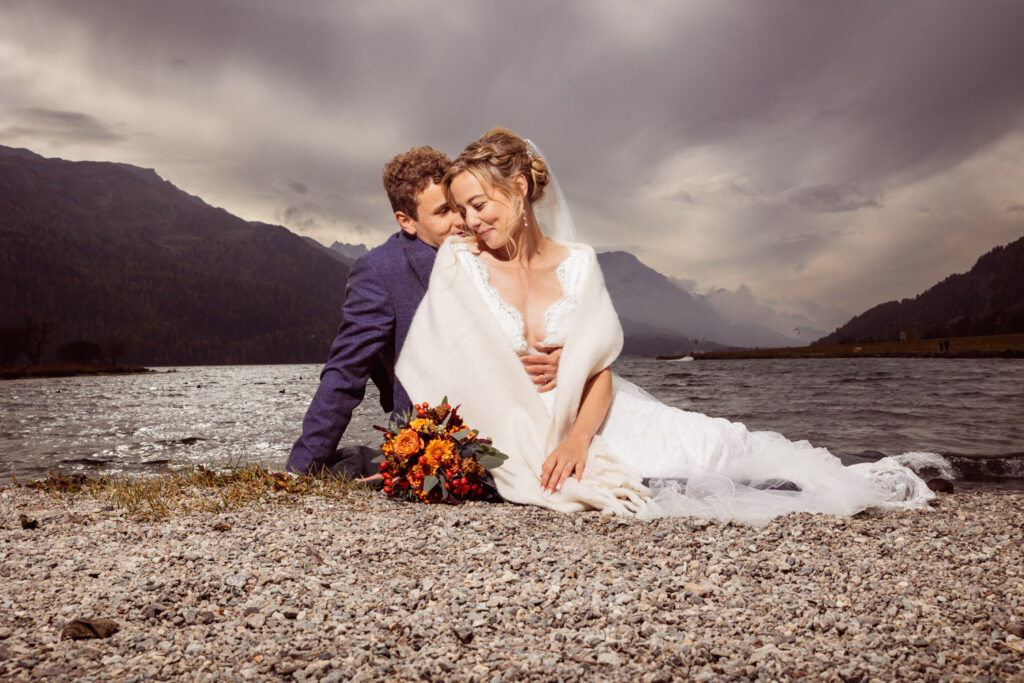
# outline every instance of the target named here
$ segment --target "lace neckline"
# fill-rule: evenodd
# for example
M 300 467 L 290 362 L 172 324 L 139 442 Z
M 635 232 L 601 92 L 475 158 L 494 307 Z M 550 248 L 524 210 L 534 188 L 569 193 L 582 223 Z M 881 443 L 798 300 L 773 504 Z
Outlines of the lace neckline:
M 473 280 L 496 315 L 501 326 L 517 354 L 522 355 L 530 351 L 530 346 L 525 335 L 525 322 L 523 314 L 518 309 L 507 302 L 490 280 L 490 272 L 485 263 L 468 249 L 468 245 L 458 244 L 456 250 L 461 260 L 469 266 Z M 576 266 L 585 253 L 581 251 L 568 248 L 569 254 L 557 265 L 556 274 L 562 292 L 560 297 L 549 305 L 544 314 L 545 338 L 537 343 L 536 347 L 547 348 L 563 346 L 568 330 L 568 324 L 574 310 L 579 277 L 573 278 L 574 272 L 578 273 L 580 268 Z

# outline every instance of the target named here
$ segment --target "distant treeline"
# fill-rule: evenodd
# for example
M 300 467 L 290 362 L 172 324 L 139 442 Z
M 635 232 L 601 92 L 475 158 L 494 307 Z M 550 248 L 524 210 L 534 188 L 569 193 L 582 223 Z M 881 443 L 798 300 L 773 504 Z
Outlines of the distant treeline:
M 967 273 L 951 275 L 915 298 L 883 303 L 855 317 L 831 334 L 816 341 L 814 345 L 892 341 L 916 339 L 1010 334 L 1024 332 L 1024 237 L 1012 243 L 997 247 L 979 258 L 974 267 Z

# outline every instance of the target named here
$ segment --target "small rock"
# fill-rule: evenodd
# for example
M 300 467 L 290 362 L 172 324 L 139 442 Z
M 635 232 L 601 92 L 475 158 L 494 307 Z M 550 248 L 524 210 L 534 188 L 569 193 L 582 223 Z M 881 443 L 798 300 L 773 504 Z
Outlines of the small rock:
M 941 493 L 954 493 L 954 484 L 948 480 L 940 478 L 934 478 L 927 481 L 927 485 L 930 490 Z
M 607 664 L 613 666 L 619 666 L 623 663 L 621 658 L 616 652 L 604 652 L 597 656 L 598 663 Z
M 684 582 L 683 587 L 686 590 L 698 596 L 702 596 L 711 593 L 713 590 L 713 586 L 707 583 L 698 583 Z
M 462 644 L 468 644 L 473 641 L 474 634 L 472 628 L 466 627 L 453 628 L 453 632 Z
M 224 522 L 220 522 L 213 525 L 212 528 L 213 530 L 223 532 L 231 530 L 231 526 Z
M 286 662 L 279 662 L 274 668 L 276 673 L 284 675 L 291 674 L 300 669 L 300 663 L 293 661 L 288 661 Z
M 38 520 L 30 518 L 23 514 L 19 514 L 19 520 L 23 529 L 30 530 L 34 530 L 39 528 L 39 524 Z
M 684 592 L 684 597 L 693 603 L 699 605 L 704 603 L 704 599 L 698 595 L 688 590 Z
M 119 625 L 116 621 L 109 619 L 95 619 L 77 618 L 68 623 L 62 631 L 61 639 L 72 639 L 76 640 L 81 639 L 104 638 L 114 634 L 119 630 Z
M 224 583 L 230 586 L 239 588 L 243 588 L 249 576 L 244 572 L 229 576 L 224 579 Z

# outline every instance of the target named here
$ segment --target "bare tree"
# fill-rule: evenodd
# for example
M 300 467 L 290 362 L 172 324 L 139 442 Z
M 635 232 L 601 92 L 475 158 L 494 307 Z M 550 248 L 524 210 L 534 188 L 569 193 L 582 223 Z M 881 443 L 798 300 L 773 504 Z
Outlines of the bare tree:
M 25 312 L 22 319 L 23 339 L 23 351 L 31 367 L 39 364 L 45 345 L 52 330 L 52 323 L 47 319 L 41 318 L 29 312 Z
M 130 347 L 131 343 L 128 337 L 122 334 L 113 333 L 107 335 L 104 340 L 104 351 L 112 366 L 116 366 L 119 358 L 123 357 Z

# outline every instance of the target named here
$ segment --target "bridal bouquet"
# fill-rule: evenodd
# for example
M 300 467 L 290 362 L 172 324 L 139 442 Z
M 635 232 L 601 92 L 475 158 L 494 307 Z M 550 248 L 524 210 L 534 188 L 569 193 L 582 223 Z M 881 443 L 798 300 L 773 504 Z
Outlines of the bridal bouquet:
M 373 461 L 379 462 L 384 484 L 384 491 L 390 497 L 403 497 L 420 500 L 426 503 L 443 503 L 455 504 L 482 495 L 485 482 L 485 471 L 499 467 L 508 457 L 491 445 L 490 441 L 478 438 L 478 434 L 466 426 L 454 407 L 450 407 L 446 396 L 435 408 L 426 403 L 414 406 L 415 418 L 410 411 L 386 428 L 374 426 L 386 434 L 380 449 L 383 454 Z

